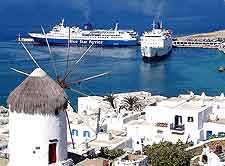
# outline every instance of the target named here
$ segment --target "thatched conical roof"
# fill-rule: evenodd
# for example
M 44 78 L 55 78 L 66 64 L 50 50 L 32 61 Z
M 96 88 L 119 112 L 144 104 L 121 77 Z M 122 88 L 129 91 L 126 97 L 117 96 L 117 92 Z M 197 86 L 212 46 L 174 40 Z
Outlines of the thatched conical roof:
M 15 112 L 22 112 L 30 114 L 36 114 L 34 113 L 43 114 L 51 114 L 55 113 L 55 111 L 63 110 L 67 105 L 66 95 L 63 88 L 62 88 L 53 80 L 41 69 L 37 68 L 14 90 L 11 92 L 8 98 L 7 102 L 10 107 L 11 112 L 17 111 Z

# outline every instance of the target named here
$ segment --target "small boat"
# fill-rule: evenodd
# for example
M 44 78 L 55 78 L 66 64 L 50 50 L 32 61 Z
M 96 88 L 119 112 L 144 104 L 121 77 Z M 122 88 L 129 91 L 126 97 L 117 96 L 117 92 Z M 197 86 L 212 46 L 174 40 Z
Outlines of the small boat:
M 222 66 L 220 66 L 220 68 L 219 66 L 217 70 L 220 72 L 224 72 L 225 70 L 225 68 Z
M 21 37 L 21 36 L 19 33 L 16 39 L 17 42 L 23 42 L 28 43 L 32 43 L 35 41 L 31 38 L 25 37 Z

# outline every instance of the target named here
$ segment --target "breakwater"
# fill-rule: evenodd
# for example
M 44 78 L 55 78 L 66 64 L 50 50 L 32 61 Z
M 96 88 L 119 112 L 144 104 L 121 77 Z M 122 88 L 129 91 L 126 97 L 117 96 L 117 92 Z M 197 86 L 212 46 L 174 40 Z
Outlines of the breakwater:
M 225 53 L 225 30 L 220 30 L 222 31 L 217 31 L 213 32 L 205 33 L 198 34 L 185 36 L 179 37 L 174 38 L 173 41 L 173 46 L 176 47 L 193 48 L 206 48 L 217 49 Z

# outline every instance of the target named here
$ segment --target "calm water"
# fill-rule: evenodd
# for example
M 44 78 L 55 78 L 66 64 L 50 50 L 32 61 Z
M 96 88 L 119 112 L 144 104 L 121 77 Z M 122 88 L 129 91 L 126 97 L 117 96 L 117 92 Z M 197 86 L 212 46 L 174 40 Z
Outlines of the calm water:
M 49 8 L 54 3 L 50 0 L 46 5 L 48 7 L 43 7 L 44 1 L 25 3 L 25 0 L 19 0 L 20 4 L 10 0 L 8 3 L 4 2 L 0 2 L 0 17 L 1 21 L 0 42 L 0 104 L 5 104 L 8 95 L 25 77 L 10 70 L 10 66 L 29 73 L 36 67 L 21 46 L 14 41 L 15 37 L 17 33 L 25 33 L 31 31 L 40 31 L 40 23 L 49 31 L 51 25 L 55 24 L 63 16 L 69 25 L 82 24 L 88 21 L 92 22 L 98 27 L 103 27 L 108 28 L 117 21 L 121 22 L 121 27 L 132 27 L 140 32 L 149 27 L 155 14 L 160 11 L 166 27 L 172 29 L 175 35 L 190 34 L 200 32 L 204 32 L 221 29 L 225 28 L 224 19 L 225 21 L 225 8 L 224 1 L 216 0 L 212 2 L 207 0 L 202 4 L 193 0 L 179 4 L 172 0 L 169 5 L 167 1 L 160 1 L 161 4 L 167 3 L 168 8 L 162 8 L 153 0 L 148 5 L 146 1 L 132 0 L 126 9 L 121 7 L 125 1 L 115 5 L 115 1 L 84 1 L 88 4 L 86 9 L 83 1 L 79 1 L 80 8 L 70 8 L 69 0 L 65 1 L 63 5 L 58 0 L 54 1 L 55 5 Z M 169 96 L 177 95 L 191 90 L 199 94 L 204 91 L 208 95 L 218 95 L 222 92 L 225 92 L 225 74 L 217 72 L 217 67 L 221 65 L 225 66 L 225 55 L 217 50 L 201 49 L 174 49 L 171 55 L 166 59 L 160 62 L 148 64 L 142 61 L 141 55 L 139 47 L 129 47 L 125 48 L 92 48 L 82 61 L 74 68 L 74 71 L 70 78 L 71 81 L 90 76 L 110 70 L 112 74 L 72 87 L 90 95 L 94 94 L 103 95 L 110 93 L 145 90 L 155 94 L 159 94 Z M 44 70 L 54 78 L 53 70 L 47 47 L 40 47 L 29 45 L 28 47 L 31 51 L 33 55 Z M 63 76 L 66 64 L 66 48 L 62 47 L 53 47 L 52 49 L 57 62 L 57 71 Z M 70 64 L 77 60 L 85 48 L 75 48 L 71 48 Z M 76 94 L 67 91 L 74 103 L 76 103 Z M 153 10 L 142 8 L 145 6 L 150 7 L 152 2 L 158 10 Z M 62 6 L 62 10 L 55 12 L 58 5 Z M 111 5 L 110 10 L 105 9 L 104 5 Z

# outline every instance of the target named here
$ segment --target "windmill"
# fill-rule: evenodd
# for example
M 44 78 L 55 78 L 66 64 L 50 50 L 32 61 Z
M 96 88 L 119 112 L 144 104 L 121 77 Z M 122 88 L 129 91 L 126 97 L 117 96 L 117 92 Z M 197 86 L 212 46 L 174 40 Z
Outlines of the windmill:
M 73 92 L 77 93 L 84 96 L 88 96 L 88 95 L 76 89 L 75 89 L 71 87 L 75 84 L 80 84 L 83 82 L 90 80 L 109 74 L 111 72 L 106 72 L 98 74 L 93 76 L 87 77 L 77 80 L 72 81 L 68 81 L 68 79 L 71 75 L 73 73 L 73 69 L 75 68 L 77 64 L 79 64 L 82 59 L 92 47 L 95 44 L 91 44 L 86 50 L 79 58 L 79 59 L 71 64 L 69 63 L 70 55 L 70 42 L 71 44 L 70 37 L 70 28 L 69 31 L 69 37 L 67 47 L 67 51 L 66 68 L 64 72 L 63 76 L 59 76 L 58 72 L 57 71 L 56 61 L 49 44 L 44 28 L 41 26 L 42 31 L 45 37 L 49 53 L 51 57 L 51 63 L 54 70 L 55 77 L 55 81 L 61 88 L 65 90 L 69 90 Z M 23 47 L 32 60 L 35 64 L 37 68 L 41 68 L 41 67 L 37 62 L 30 52 L 24 44 L 23 42 L 20 42 Z M 69 118 L 67 112 L 66 113 L 68 126 L 70 131 L 70 134 L 72 142 L 73 148 L 75 148 L 70 125 Z M 18 73 L 22 74 L 26 76 L 29 76 L 29 73 L 13 68 L 10 68 L 14 71 Z M 73 109 L 76 110 L 70 102 L 68 98 L 66 99 Z

